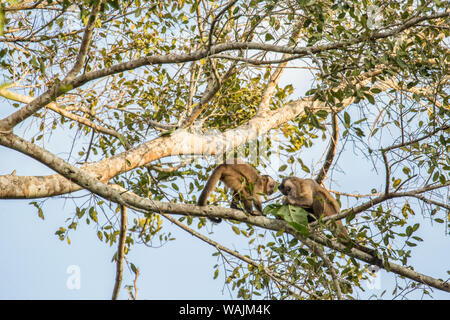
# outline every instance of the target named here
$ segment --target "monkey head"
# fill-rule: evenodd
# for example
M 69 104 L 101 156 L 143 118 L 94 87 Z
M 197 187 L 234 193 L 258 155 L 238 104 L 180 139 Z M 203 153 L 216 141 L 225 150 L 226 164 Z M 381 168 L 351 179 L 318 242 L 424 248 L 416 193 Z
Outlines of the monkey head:
M 265 194 L 270 195 L 273 193 L 277 182 L 268 175 L 262 175 L 261 177 L 263 182 L 264 190 L 263 190 Z
M 279 188 L 281 193 L 286 196 L 284 203 L 292 205 L 299 206 L 303 208 L 311 208 L 313 204 L 313 200 L 314 186 L 309 179 L 302 179 L 294 177 L 284 178 Z

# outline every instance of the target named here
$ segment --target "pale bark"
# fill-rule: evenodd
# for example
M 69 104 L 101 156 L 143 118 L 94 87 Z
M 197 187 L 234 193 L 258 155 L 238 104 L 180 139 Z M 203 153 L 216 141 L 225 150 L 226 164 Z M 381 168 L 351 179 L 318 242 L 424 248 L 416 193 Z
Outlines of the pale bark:
M 125 191 L 118 190 L 106 184 L 113 177 L 168 156 L 193 154 L 210 155 L 217 155 L 248 142 L 287 122 L 305 114 L 306 106 L 312 111 L 325 110 L 331 112 L 339 112 L 354 102 L 354 97 L 346 98 L 338 108 L 334 107 L 333 110 L 324 103 L 307 98 L 292 102 L 276 110 L 270 110 L 269 103 L 283 69 L 290 58 L 300 58 L 330 50 L 343 49 L 366 41 L 387 38 L 414 26 L 423 21 L 450 16 L 450 11 L 423 17 L 415 17 L 382 32 L 374 32 L 370 35 L 362 35 L 350 40 L 309 47 L 280 46 L 261 43 L 239 42 L 212 45 L 212 32 L 211 31 L 207 49 L 202 49 L 189 53 L 147 57 L 119 64 L 105 69 L 88 72 L 77 77 L 85 61 L 101 2 L 100 0 L 90 15 L 75 64 L 63 80 L 35 99 L 22 99 L 27 105 L 0 121 L 0 145 L 16 150 L 34 158 L 58 173 L 43 177 L 6 175 L 0 176 L 0 199 L 17 198 L 38 198 L 59 195 L 85 189 L 115 203 L 146 212 L 158 212 L 167 217 L 172 214 L 229 219 L 240 221 L 271 230 L 284 231 L 298 239 L 316 254 L 322 258 L 327 265 L 336 288 L 338 298 L 342 297 L 337 274 L 331 262 L 318 244 L 328 247 L 370 264 L 376 263 L 378 258 L 355 248 L 350 249 L 336 242 L 313 234 L 310 238 L 304 238 L 284 221 L 258 216 L 248 216 L 242 211 L 209 206 L 201 207 L 190 205 L 162 202 L 140 197 Z M 44 149 L 11 133 L 14 127 L 46 106 L 73 120 L 106 134 L 122 138 L 117 132 L 100 126 L 88 120 L 60 109 L 53 101 L 68 90 L 73 90 L 92 80 L 148 65 L 187 62 L 207 58 L 216 57 L 223 52 L 252 49 L 272 52 L 283 53 L 282 63 L 272 76 L 262 97 L 257 116 L 238 128 L 228 130 L 218 135 L 202 135 L 179 129 L 168 136 L 162 136 L 112 157 L 82 168 L 77 168 Z M 450 293 L 450 285 L 444 281 L 427 276 L 396 264 L 384 261 L 383 267 L 397 274 Z M 425 201 L 423 197 L 414 192 L 401 194 L 394 191 L 389 193 L 389 171 L 387 171 L 386 194 L 339 216 L 367 209 L 380 202 L 399 196 L 413 196 Z M 118 254 L 117 275 L 113 298 L 117 296 L 121 281 L 124 243 L 126 232 L 126 216 L 124 217 Z M 336 146 L 332 144 L 326 162 L 318 178 L 322 181 L 330 166 Z M 381 70 L 374 70 L 354 84 L 356 88 L 367 84 L 373 76 L 380 74 Z M 216 74 L 217 82 L 203 96 L 207 103 L 219 89 L 220 82 Z M 392 80 L 379 81 L 375 86 L 385 91 L 393 87 Z M 191 117 L 192 121 L 196 119 L 206 104 L 200 104 Z M 11 98 L 18 94 L 2 90 L 3 96 Z M 389 149 L 384 149 L 383 156 L 388 165 L 385 154 Z
M 122 205 L 120 208 L 121 217 L 120 222 L 120 234 L 118 242 L 118 247 L 116 255 L 116 274 L 115 283 L 112 296 L 112 300 L 117 300 L 119 294 L 123 276 L 123 264 L 125 253 L 125 245 L 127 229 L 127 207 Z
M 349 249 L 345 246 L 334 241 L 330 241 L 319 236 L 311 235 L 311 239 L 303 237 L 284 221 L 276 219 L 269 219 L 263 216 L 250 216 L 243 212 L 243 211 L 212 206 L 205 206 L 203 207 L 194 205 L 162 202 L 136 196 L 131 193 L 118 191 L 114 188 L 103 183 L 92 176 L 73 166 L 44 149 L 32 144 L 13 134 L 4 135 L 0 135 L 0 144 L 17 150 L 34 158 L 40 162 L 52 168 L 62 175 L 67 179 L 71 180 L 82 187 L 106 199 L 125 206 L 145 210 L 148 212 L 169 213 L 194 216 L 199 217 L 210 217 L 236 220 L 271 230 L 284 231 L 291 234 L 311 248 L 316 248 L 316 242 L 363 261 L 372 264 L 378 263 L 378 258 L 355 248 Z M 424 275 L 396 264 L 385 261 L 380 267 L 384 267 L 388 266 L 388 270 L 402 276 L 444 291 L 450 292 L 450 283 Z
M 44 106 L 47 108 L 67 118 L 89 127 L 97 131 L 108 135 L 113 136 L 124 142 L 127 148 L 129 147 L 127 144 L 126 140 L 120 133 L 115 130 L 102 126 L 86 118 L 72 113 L 58 106 L 58 103 L 52 102 Z M 28 104 L 32 102 L 35 98 L 21 94 L 12 91 L 8 89 L 15 85 L 11 85 L 0 88 L 0 95 L 10 100 Z
M 106 182 L 120 174 L 168 156 L 197 154 L 206 156 L 221 154 L 256 138 L 279 126 L 304 114 L 306 107 L 313 111 L 323 110 L 332 111 L 325 103 L 309 98 L 304 98 L 287 104 L 279 109 L 266 111 L 249 120 L 247 124 L 226 131 L 221 134 L 203 135 L 186 131 L 181 129 L 168 136 L 159 137 L 125 152 L 83 168 L 83 170 L 101 181 Z M 7 176 L 0 176 L 0 198 L 36 198 L 53 196 L 80 190 L 81 188 L 61 177 L 56 176 L 38 177 Z M 361 77 L 356 87 L 365 85 L 370 81 L 371 77 L 380 74 L 382 70 L 376 70 Z M 334 108 L 336 113 L 353 103 L 354 96 L 344 100 L 340 109 Z M 25 184 L 20 189 L 15 186 Z M 383 85 L 382 81 L 377 87 Z M 52 187 L 53 183 L 58 188 Z
M 0 132 L 6 132 L 11 131 L 18 124 L 32 115 L 40 109 L 54 100 L 59 96 L 73 88 L 72 84 L 76 76 L 81 70 L 84 64 L 87 54 L 89 50 L 96 21 L 98 16 L 102 1 L 100 0 L 93 8 L 86 26 L 85 30 L 78 54 L 74 65 L 64 78 L 59 82 L 51 87 L 50 89 L 27 105 L 0 121 Z
M 370 40 L 384 39 L 400 33 L 416 25 L 421 22 L 450 16 L 450 9 L 447 11 L 426 16 L 420 16 L 412 18 L 400 25 L 392 28 L 388 31 L 380 32 L 373 32 L 371 36 L 359 36 L 347 41 L 339 41 L 322 45 L 307 47 L 297 47 L 273 45 L 264 43 L 244 42 L 238 42 L 219 44 L 211 46 L 211 48 L 199 50 L 191 53 L 181 54 L 170 54 L 162 56 L 150 56 L 123 63 L 107 68 L 86 73 L 76 78 L 72 79 L 73 73 L 70 71 L 70 78 L 66 78 L 58 85 L 53 86 L 26 106 L 0 121 L 0 132 L 10 132 L 13 128 L 16 125 L 33 114 L 56 98 L 64 93 L 63 87 L 68 87 L 71 89 L 77 88 L 90 81 L 103 77 L 138 68 L 143 66 L 157 64 L 169 64 L 180 63 L 199 60 L 215 54 L 228 51 L 243 50 L 262 50 L 268 52 L 275 52 L 295 55 L 302 57 L 327 51 L 346 48 L 353 45 Z M 87 28 L 85 34 L 89 31 Z M 79 54 L 83 53 L 82 49 Z

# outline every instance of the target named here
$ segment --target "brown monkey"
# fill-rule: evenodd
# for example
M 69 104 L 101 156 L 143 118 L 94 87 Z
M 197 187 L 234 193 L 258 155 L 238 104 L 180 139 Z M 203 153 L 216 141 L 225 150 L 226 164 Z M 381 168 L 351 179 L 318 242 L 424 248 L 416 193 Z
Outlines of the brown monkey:
M 308 216 L 308 222 L 312 222 L 316 218 L 320 218 L 321 215 L 328 216 L 334 215 L 340 212 L 340 208 L 337 202 L 326 189 L 322 187 L 315 181 L 311 179 L 303 179 L 295 177 L 290 177 L 284 179 L 278 189 L 286 196 L 285 203 L 303 208 L 308 212 L 312 214 L 313 217 Z M 336 223 L 339 230 L 338 232 L 338 236 L 348 239 L 349 238 L 348 233 L 340 220 L 336 220 Z
M 278 189 L 286 196 L 285 203 L 303 208 L 314 217 L 308 216 L 308 222 L 311 222 L 322 215 L 327 216 L 338 214 L 341 211 L 339 205 L 327 190 L 322 187 L 315 181 L 311 179 L 303 179 L 295 177 L 290 177 L 284 179 Z M 368 248 L 356 242 L 351 240 L 346 229 L 340 220 L 336 220 L 338 231 L 336 234 L 345 243 L 350 243 L 356 248 L 373 256 L 372 264 L 380 266 L 382 265 L 382 260 L 378 257 L 376 252 L 374 249 Z
M 246 163 L 236 163 L 232 164 L 222 164 L 215 168 L 205 186 L 198 200 L 198 205 L 205 206 L 209 195 L 213 190 L 218 181 L 221 180 L 229 188 L 233 190 L 232 202 L 230 206 L 231 208 L 238 209 L 239 202 L 243 203 L 246 212 L 254 215 L 253 208 L 253 203 L 258 213 L 256 215 L 261 215 L 262 211 L 261 194 L 269 195 L 273 193 L 276 183 L 269 175 L 260 175 L 255 168 Z M 217 223 L 222 220 L 219 218 L 209 218 L 213 221 Z

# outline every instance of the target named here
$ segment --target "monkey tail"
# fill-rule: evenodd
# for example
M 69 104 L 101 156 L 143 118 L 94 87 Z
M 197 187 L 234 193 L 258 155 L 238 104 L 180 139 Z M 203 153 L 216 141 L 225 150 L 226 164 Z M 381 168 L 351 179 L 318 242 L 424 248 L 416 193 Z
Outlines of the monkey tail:
M 215 186 L 220 179 L 222 175 L 223 167 L 224 169 L 223 165 L 218 165 L 220 166 L 216 167 L 210 177 L 201 193 L 198 200 L 198 205 L 201 206 L 205 206 L 207 202 L 208 197 L 215 187 Z M 223 220 L 220 218 L 208 218 L 212 221 L 216 223 L 219 223 Z
M 222 165 L 221 165 L 214 169 L 214 170 L 206 184 L 199 197 L 198 201 L 198 205 L 201 206 L 205 206 L 207 202 L 207 199 L 217 183 L 220 179 L 222 175 Z

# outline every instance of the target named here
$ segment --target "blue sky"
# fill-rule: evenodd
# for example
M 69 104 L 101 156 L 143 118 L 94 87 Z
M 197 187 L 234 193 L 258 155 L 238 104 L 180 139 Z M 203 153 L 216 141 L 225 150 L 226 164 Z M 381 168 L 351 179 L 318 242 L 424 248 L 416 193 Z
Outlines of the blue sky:
M 45 220 L 38 218 L 37 209 L 27 203 L 33 200 L 0 200 L 0 249 L 2 253 L 2 262 L 0 266 L 0 299 L 110 299 L 114 283 L 115 273 L 115 264 L 110 261 L 116 249 L 99 241 L 93 225 L 80 224 L 75 232 L 70 232 L 71 245 L 60 241 L 54 233 L 60 226 L 66 226 L 65 219 L 74 214 L 73 201 L 57 198 L 47 201 L 43 208 Z M 143 246 L 134 246 L 128 257 L 130 261 L 140 268 L 141 274 L 137 282 L 139 299 L 228 299 L 235 296 L 235 292 L 231 293 L 223 283 L 223 271 L 217 280 L 213 280 L 213 265 L 219 262 L 212 255 L 216 250 L 194 237 L 164 221 L 176 239 L 157 249 Z M 445 225 L 427 222 L 418 214 L 411 222 L 417 221 L 422 223 L 417 235 L 425 240 L 413 250 L 413 257 L 410 261 L 417 271 L 435 277 L 448 277 L 446 270 L 450 269 L 450 237 L 445 235 Z M 365 193 L 370 191 L 363 188 L 384 185 L 384 175 L 376 173 L 362 160 L 349 157 L 347 161 L 340 161 L 341 169 L 334 178 L 339 181 L 339 185 L 333 184 L 333 188 L 349 192 Z M 53 172 L 32 159 L 0 146 L 0 174 L 8 174 L 17 168 L 17 175 L 45 175 Z M 214 240 L 222 241 L 232 248 L 245 245 L 245 240 L 236 237 L 227 222 L 214 227 L 215 234 L 211 236 Z M 65 272 L 70 265 L 79 266 L 81 274 L 81 286 L 79 290 L 70 290 L 65 283 L 70 275 Z M 292 82 L 298 96 L 310 86 L 310 77 L 305 75 L 304 82 L 298 83 L 298 75 L 288 70 L 284 79 L 284 84 Z M 371 293 L 379 293 L 384 289 L 392 289 L 393 277 L 382 270 L 381 277 L 381 289 L 361 293 L 361 297 L 369 297 Z M 319 158 L 324 146 L 319 145 L 306 152 L 303 159 L 308 165 Z M 131 284 L 134 278 L 125 266 L 123 285 Z M 63 136 L 55 135 L 53 150 L 66 143 Z M 436 291 L 434 298 L 449 299 L 450 294 Z M 123 288 L 119 297 L 125 300 L 129 297 Z M 1 108 L 0 117 L 11 111 L 7 108 Z M 352 204 L 344 201 L 343 206 Z M 305 176 L 299 170 L 298 175 Z

